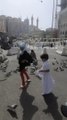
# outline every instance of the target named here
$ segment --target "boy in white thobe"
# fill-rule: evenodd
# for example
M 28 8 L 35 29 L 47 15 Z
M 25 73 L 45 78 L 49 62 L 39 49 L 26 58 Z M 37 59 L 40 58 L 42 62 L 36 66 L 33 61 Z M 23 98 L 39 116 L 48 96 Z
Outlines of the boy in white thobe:
M 48 60 L 48 54 L 43 54 L 40 56 L 43 62 L 42 68 L 39 70 L 39 72 L 42 76 L 42 88 L 43 92 L 42 95 L 48 94 L 52 92 L 53 88 L 53 81 L 52 77 L 50 73 L 50 70 Z

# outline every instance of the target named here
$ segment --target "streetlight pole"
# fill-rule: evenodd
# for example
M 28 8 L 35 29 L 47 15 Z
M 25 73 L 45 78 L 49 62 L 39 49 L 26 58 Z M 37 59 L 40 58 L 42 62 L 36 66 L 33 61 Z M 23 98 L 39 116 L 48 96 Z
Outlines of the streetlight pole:
M 55 0 L 53 0 L 53 4 L 52 13 L 52 21 L 51 28 L 55 27 L 54 26 L 53 22 L 54 24 L 54 12 L 55 4 Z
M 56 0 L 56 4 L 55 15 L 55 28 L 58 28 L 58 8 L 57 10 L 58 6 L 58 0 Z

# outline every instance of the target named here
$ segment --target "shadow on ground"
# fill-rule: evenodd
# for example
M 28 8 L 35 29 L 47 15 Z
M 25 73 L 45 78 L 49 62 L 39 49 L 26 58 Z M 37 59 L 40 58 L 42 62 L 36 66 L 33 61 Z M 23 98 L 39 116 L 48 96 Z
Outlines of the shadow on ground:
M 52 93 L 51 93 L 47 95 L 42 96 L 44 97 L 44 101 L 45 101 L 47 105 L 47 109 L 44 110 L 45 113 L 48 114 L 46 113 L 51 113 L 52 116 L 54 120 L 62 120 L 62 117 L 58 109 L 57 97 Z
M 22 120 L 32 120 L 33 115 L 38 111 L 38 107 L 34 105 L 33 106 L 33 102 L 35 98 L 32 96 L 27 92 L 27 88 L 23 90 L 20 96 L 20 102 L 23 109 L 23 111 Z

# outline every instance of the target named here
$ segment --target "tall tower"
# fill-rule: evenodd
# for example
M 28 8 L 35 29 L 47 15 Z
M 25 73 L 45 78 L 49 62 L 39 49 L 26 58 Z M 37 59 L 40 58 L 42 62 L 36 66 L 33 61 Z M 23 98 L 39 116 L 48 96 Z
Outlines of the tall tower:
M 39 25 L 39 19 L 37 17 L 36 22 L 36 26 L 38 29 Z
M 31 20 L 31 26 L 33 26 L 33 21 L 34 19 L 32 15 Z

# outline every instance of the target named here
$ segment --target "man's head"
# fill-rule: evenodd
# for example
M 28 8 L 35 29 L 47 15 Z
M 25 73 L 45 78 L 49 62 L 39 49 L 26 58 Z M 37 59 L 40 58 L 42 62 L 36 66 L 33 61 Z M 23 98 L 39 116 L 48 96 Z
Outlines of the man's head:
M 21 51 L 22 51 L 26 48 L 26 44 L 25 43 L 21 43 L 23 44 L 19 44 L 21 45 L 19 46 Z

